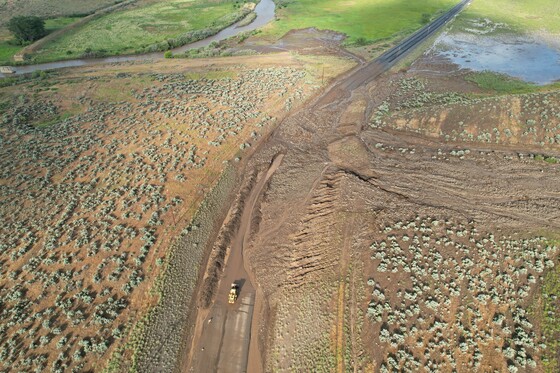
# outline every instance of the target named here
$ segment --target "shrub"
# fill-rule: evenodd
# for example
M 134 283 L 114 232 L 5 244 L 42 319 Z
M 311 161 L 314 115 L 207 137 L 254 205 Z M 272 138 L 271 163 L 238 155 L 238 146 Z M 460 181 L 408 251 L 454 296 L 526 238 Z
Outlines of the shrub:
M 364 37 L 358 37 L 355 42 L 355 44 L 359 46 L 363 46 L 367 44 L 368 42 L 368 40 Z

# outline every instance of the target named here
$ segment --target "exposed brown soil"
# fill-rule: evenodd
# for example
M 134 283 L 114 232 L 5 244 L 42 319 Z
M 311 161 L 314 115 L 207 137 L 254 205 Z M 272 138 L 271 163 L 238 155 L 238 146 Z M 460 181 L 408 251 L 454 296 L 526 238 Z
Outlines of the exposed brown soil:
M 517 105 L 519 121 L 527 121 L 532 109 L 515 104 L 524 97 L 485 98 L 455 103 L 450 91 L 461 97 L 483 92 L 463 79 L 463 73 L 432 66 L 427 72 L 419 70 L 389 74 L 369 83 L 366 75 L 345 80 L 302 110 L 284 120 L 250 160 L 247 170 L 260 169 L 281 151 L 285 159 L 269 183 L 259 208 L 259 225 L 244 252 L 245 265 L 254 276 L 253 285 L 260 288 L 264 307 L 253 317 L 260 335 L 250 337 L 266 347 L 264 370 L 269 371 L 311 371 L 378 370 L 391 365 L 395 358 L 401 368 L 413 369 L 413 357 L 421 365 L 465 372 L 480 368 L 504 371 L 513 362 L 503 357 L 509 342 L 504 342 L 501 329 L 493 331 L 498 337 L 489 344 L 481 336 L 469 341 L 468 354 L 459 348 L 462 341 L 448 324 L 482 313 L 474 329 L 486 334 L 492 319 L 501 312 L 509 322 L 527 308 L 537 287 L 523 277 L 514 285 L 528 292 L 509 304 L 501 284 L 487 278 L 497 290 L 496 307 L 486 311 L 483 301 L 475 299 L 468 287 L 462 287 L 463 296 L 455 300 L 440 315 L 422 307 L 426 320 L 420 321 L 413 317 L 399 321 L 404 329 L 417 328 L 423 337 L 421 346 L 411 339 L 394 345 L 380 340 L 380 331 L 394 323 L 383 314 L 381 322 L 366 316 L 372 297 L 366 293 L 366 283 L 369 277 L 398 310 L 398 298 L 417 281 L 416 274 L 386 274 L 372 257 L 371 244 L 388 238 L 384 231 L 388 225 L 412 221 L 425 222 L 444 221 L 448 228 L 437 233 L 444 239 L 471 230 L 471 241 L 450 238 L 454 245 L 474 246 L 480 237 L 494 237 L 501 242 L 541 242 L 539 237 L 559 237 L 560 166 L 529 157 L 544 152 L 549 156 L 559 157 L 558 147 L 523 140 L 523 131 L 513 131 L 505 142 L 487 141 L 482 137 L 462 141 L 449 135 L 459 133 L 467 123 L 475 123 L 483 129 L 491 123 L 501 122 L 500 132 L 512 124 L 504 121 L 504 112 Z M 520 264 L 515 250 L 503 254 L 502 247 L 484 248 L 497 257 L 512 257 L 508 271 Z M 441 282 L 430 280 L 426 285 L 427 292 L 438 299 L 447 291 Z M 422 101 L 420 113 L 401 104 L 416 99 L 420 90 L 429 94 L 429 100 Z M 540 367 L 541 348 L 519 347 L 528 351 L 535 366 Z M 383 103 L 400 106 L 397 113 L 377 113 Z M 540 339 L 538 326 L 527 330 L 537 344 Z M 440 254 L 449 262 L 457 260 L 452 252 L 443 250 Z M 482 266 L 475 266 L 471 275 L 481 276 Z M 435 268 L 450 277 L 448 270 L 436 264 Z M 550 135 L 550 130 L 543 129 L 541 140 Z M 422 82 L 418 89 L 402 87 Z M 544 97 L 553 103 L 556 92 Z M 487 260 L 472 253 L 472 260 Z M 458 347 L 445 349 L 438 342 Z M 416 261 L 411 257 L 405 260 L 408 265 Z M 438 241 L 437 236 L 426 236 L 431 240 Z M 376 116 L 383 125 L 375 125 Z

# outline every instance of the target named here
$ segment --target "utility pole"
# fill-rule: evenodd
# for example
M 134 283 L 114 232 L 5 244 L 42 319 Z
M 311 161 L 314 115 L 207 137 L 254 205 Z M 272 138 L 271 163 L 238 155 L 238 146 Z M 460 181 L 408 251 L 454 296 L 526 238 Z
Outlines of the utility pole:
M 170 206 L 170 210 L 172 215 L 174 226 L 176 226 L 176 221 L 174 211 L 174 206 Z M 169 194 L 169 189 L 166 189 L 167 194 Z
M 172 206 L 170 210 L 171 210 L 173 220 L 174 226 L 176 226 L 176 222 L 175 218 L 174 209 Z

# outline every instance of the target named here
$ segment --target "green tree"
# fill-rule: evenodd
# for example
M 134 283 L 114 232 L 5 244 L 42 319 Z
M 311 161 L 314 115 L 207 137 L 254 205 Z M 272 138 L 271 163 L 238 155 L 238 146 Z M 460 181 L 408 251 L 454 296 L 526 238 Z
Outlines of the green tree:
M 41 18 L 34 16 L 18 16 L 11 18 L 7 25 L 9 30 L 20 44 L 25 44 L 39 39 L 46 34 L 45 29 L 45 22 Z

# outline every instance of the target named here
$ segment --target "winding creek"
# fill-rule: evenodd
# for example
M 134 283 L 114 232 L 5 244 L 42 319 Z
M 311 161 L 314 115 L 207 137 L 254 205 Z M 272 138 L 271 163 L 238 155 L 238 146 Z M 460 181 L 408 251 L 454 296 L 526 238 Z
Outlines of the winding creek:
M 256 17 L 250 24 L 243 26 L 239 26 L 240 21 L 222 30 L 218 33 L 207 38 L 173 49 L 173 53 L 180 53 L 195 48 L 206 47 L 212 43 L 221 41 L 244 32 L 255 30 L 265 25 L 274 19 L 275 13 L 275 4 L 273 0 L 260 0 L 255 9 Z M 15 67 L 16 75 L 24 74 L 42 70 L 51 70 L 72 67 L 76 67 L 119 62 L 155 60 L 164 58 L 164 52 L 158 52 L 144 54 L 116 56 L 103 58 L 89 59 L 77 59 L 30 65 L 20 66 Z M 0 73 L 0 77 L 12 76 L 15 74 L 4 74 Z

